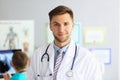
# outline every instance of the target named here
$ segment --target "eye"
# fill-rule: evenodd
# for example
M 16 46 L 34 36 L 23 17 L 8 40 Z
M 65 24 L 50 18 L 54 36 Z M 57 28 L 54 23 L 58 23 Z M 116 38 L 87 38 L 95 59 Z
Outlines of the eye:
M 61 25 L 57 24 L 59 23 L 54 23 L 53 26 L 57 26 L 56 27 Z
M 69 24 L 70 23 L 66 22 L 65 21 L 64 26 L 68 26 Z

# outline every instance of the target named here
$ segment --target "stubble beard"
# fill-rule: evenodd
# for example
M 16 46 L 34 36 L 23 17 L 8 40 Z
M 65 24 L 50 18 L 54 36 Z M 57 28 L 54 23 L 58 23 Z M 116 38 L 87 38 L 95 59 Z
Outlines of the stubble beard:
M 56 40 L 61 43 L 67 42 L 70 38 L 70 36 L 68 36 L 63 40 L 60 39 L 54 35 L 55 40 Z

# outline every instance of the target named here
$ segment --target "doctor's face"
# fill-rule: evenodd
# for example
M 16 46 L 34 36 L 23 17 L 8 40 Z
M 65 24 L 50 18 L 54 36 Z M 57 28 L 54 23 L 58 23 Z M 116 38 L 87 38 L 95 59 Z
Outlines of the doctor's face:
M 52 17 L 50 24 L 50 28 L 53 33 L 55 40 L 55 41 L 60 42 L 69 42 L 70 41 L 70 37 L 72 30 L 74 26 L 74 24 L 73 20 L 68 13 L 67 13 L 60 15 L 56 15 Z

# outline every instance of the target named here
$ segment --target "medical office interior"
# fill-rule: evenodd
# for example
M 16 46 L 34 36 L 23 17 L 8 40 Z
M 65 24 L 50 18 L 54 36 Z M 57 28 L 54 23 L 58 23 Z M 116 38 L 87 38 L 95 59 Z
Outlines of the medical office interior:
M 74 38 L 77 40 L 78 45 L 84 46 L 85 47 L 93 51 L 96 56 L 103 62 L 104 66 L 103 76 L 103 80 L 120 80 L 119 78 L 120 74 L 119 75 L 120 70 L 119 68 L 120 62 L 119 57 L 120 59 L 119 52 L 119 32 L 119 23 L 120 25 L 119 18 L 119 0 L 0 0 L 0 33 L 3 37 L 3 38 L 7 37 L 7 33 L 11 30 L 11 23 L 14 28 L 16 33 L 14 37 L 19 36 L 19 42 L 22 42 L 24 38 L 23 34 L 20 33 L 23 32 L 28 32 L 30 37 L 31 36 L 29 40 L 32 40 L 30 44 L 24 44 L 26 52 L 27 51 L 29 50 L 25 47 L 31 45 L 31 49 L 29 49 L 33 51 L 27 52 L 31 54 L 28 56 L 32 56 L 34 50 L 45 43 L 46 44 L 50 41 L 51 41 L 48 28 L 49 20 L 48 16 L 48 12 L 55 7 L 59 5 L 65 5 L 69 7 L 73 10 L 74 14 L 74 18 L 76 26 L 76 33 L 78 34 L 73 34 L 78 38 Z M 2 39 L 4 40 L 0 40 L 0 43 L 4 44 L 6 39 Z M 0 44 L 0 50 L 5 49 L 7 49 L 2 46 Z M 2 34 L 1 31 L 5 31 Z M 22 48 L 22 46 L 21 46 L 17 48 Z M 0 80 L 4 80 L 1 77 Z

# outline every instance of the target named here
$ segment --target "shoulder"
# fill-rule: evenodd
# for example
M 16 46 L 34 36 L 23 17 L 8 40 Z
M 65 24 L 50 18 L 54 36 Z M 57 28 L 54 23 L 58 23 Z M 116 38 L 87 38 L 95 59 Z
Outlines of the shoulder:
M 95 57 L 94 52 L 93 54 L 90 50 L 89 52 L 89 49 L 82 47 L 78 46 L 78 50 L 76 64 L 77 64 L 79 65 L 75 68 L 77 68 L 81 67 L 83 70 L 87 71 L 86 74 L 90 74 L 92 76 L 97 77 L 99 73 L 99 77 L 100 76 L 104 73 L 104 67 L 103 63 L 102 63 Z
M 85 60 L 89 62 L 90 61 L 94 61 L 94 62 L 98 61 L 93 53 L 88 49 L 84 47 L 79 46 L 77 47 L 78 49 L 77 53 L 78 52 L 77 56 L 78 54 L 78 57 L 81 57 Z
M 46 50 L 48 46 L 48 49 L 50 47 L 54 44 L 52 43 L 48 44 L 44 44 L 39 47 L 35 50 L 34 54 L 39 54 L 43 53 L 43 55 Z
M 45 44 L 40 46 L 34 51 L 33 57 L 34 56 L 36 55 L 44 52 L 47 46 L 47 44 Z
M 49 44 L 45 44 L 41 46 L 36 49 L 33 54 L 32 59 L 35 60 L 41 57 L 45 52 Z
M 77 46 L 77 51 L 79 54 L 90 55 L 91 55 L 91 51 L 90 53 L 89 49 L 85 48 L 86 47 Z
M 99 70 L 100 70 L 100 72 L 104 73 L 104 64 L 99 61 L 95 56 L 94 53 L 92 53 L 89 49 L 79 46 L 78 47 L 78 55 L 77 53 L 78 60 L 77 61 L 78 63 L 81 62 L 81 64 L 86 65 L 87 69 L 92 70 L 92 69 L 96 71 Z M 85 69 L 85 66 L 84 67 Z
M 35 51 L 34 53 L 36 54 L 40 52 L 43 52 L 45 49 L 47 45 L 48 44 L 46 44 L 39 46 Z
M 24 73 L 17 73 L 13 75 L 14 76 L 9 79 L 10 80 L 26 80 L 26 74 Z

